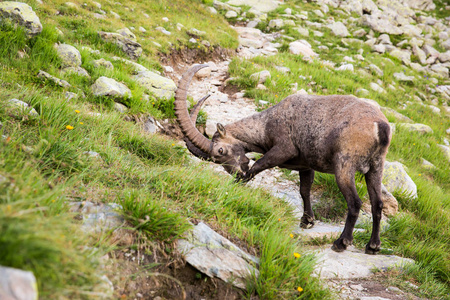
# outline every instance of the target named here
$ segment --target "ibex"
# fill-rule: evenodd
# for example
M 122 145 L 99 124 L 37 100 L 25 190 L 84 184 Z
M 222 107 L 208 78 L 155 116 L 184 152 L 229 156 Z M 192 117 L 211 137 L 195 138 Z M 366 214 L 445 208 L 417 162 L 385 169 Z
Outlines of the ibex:
M 306 228 L 314 225 L 314 216 L 310 201 L 310 192 L 314 177 L 314 171 L 334 174 L 339 188 L 347 201 L 348 211 L 345 226 L 341 235 L 333 244 L 332 249 L 338 252 L 344 251 L 353 242 L 353 231 L 362 203 L 355 186 L 355 173 L 358 171 L 364 174 L 370 199 L 373 218 L 373 226 L 371 238 L 365 249 L 366 254 L 376 254 L 380 249 L 380 222 L 383 205 L 381 198 L 381 185 L 383 168 L 391 137 L 390 126 L 386 118 L 378 108 L 353 96 L 335 95 L 326 96 L 310 95 L 293 95 L 289 96 L 276 105 L 258 113 L 225 126 L 217 123 L 217 130 L 210 141 L 195 128 L 197 114 L 206 97 L 200 100 L 189 117 L 186 103 L 188 87 L 195 73 L 208 65 L 194 65 L 181 77 L 175 97 L 175 113 L 189 149 L 194 155 L 223 165 L 227 172 L 235 175 L 239 180 L 248 181 L 261 171 L 277 166 L 283 168 L 299 171 L 300 179 L 300 192 L 304 206 L 304 212 L 299 226 Z M 249 159 L 245 156 L 249 152 L 262 153 L 263 157 L 259 159 L 249 169 Z

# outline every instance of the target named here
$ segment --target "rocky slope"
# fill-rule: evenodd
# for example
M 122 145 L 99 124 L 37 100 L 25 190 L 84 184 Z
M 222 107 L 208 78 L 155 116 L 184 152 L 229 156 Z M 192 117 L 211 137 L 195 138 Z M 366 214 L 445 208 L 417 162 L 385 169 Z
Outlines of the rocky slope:
M 212 15 L 220 12 L 233 24 L 232 28 L 237 32 L 239 43 L 236 54 L 238 59 L 247 60 L 260 57 L 271 57 L 286 52 L 300 57 L 302 61 L 321 65 L 333 72 L 350 72 L 360 76 L 376 74 L 379 78 L 370 84 L 370 91 L 363 88 L 355 89 L 355 96 L 363 98 L 379 108 L 393 119 L 392 128 L 400 127 L 414 133 L 429 134 L 434 130 L 426 124 L 416 123 L 396 110 L 365 98 L 375 94 L 385 95 L 387 90 L 403 89 L 402 84 L 414 84 L 422 80 L 419 76 L 430 77 L 430 84 L 426 86 L 426 96 L 420 92 L 401 103 L 404 110 L 407 106 L 419 105 L 448 120 L 450 116 L 450 85 L 448 81 L 450 65 L 450 17 L 443 19 L 430 16 L 427 11 L 437 9 L 432 0 L 402 1 L 359 1 L 319 0 L 314 3 L 319 9 L 308 11 L 295 3 L 273 13 L 284 1 L 246 1 L 232 0 L 226 3 L 215 1 L 207 8 Z M 143 89 L 142 97 L 148 101 L 169 99 L 173 97 L 177 81 L 189 64 L 164 65 L 165 75 L 135 61 L 143 55 L 142 45 L 131 29 L 123 28 L 114 32 L 98 31 L 98 38 L 114 45 L 128 58 L 113 56 L 106 59 L 96 50 L 88 46 L 60 44 L 54 46 L 61 63 L 60 77 L 71 73 L 91 81 L 90 72 L 83 67 L 82 50 L 98 58 L 91 63 L 105 72 L 88 86 L 93 96 L 114 98 L 114 109 L 122 114 L 128 112 L 127 101 L 136 94 L 135 85 Z M 369 258 L 356 249 L 338 254 L 330 251 L 326 243 L 320 250 L 312 246 L 310 250 L 319 257 L 315 275 L 328 280 L 328 286 L 344 299 L 402 299 L 414 296 L 406 290 L 384 285 L 373 273 L 374 269 L 385 270 L 414 261 L 391 255 L 381 255 Z M 209 277 L 217 277 L 242 289 L 247 288 L 241 278 L 258 272 L 259 260 L 200 222 L 191 233 L 177 243 L 179 252 L 183 253 L 187 262 Z M 235 87 L 238 77 L 230 78 L 230 65 L 234 62 L 230 59 L 200 60 L 196 63 L 207 63 L 211 66 L 199 73 L 190 88 L 189 95 L 196 100 L 207 94 L 213 94 L 203 109 L 207 115 L 205 134 L 212 137 L 218 122 L 226 124 L 247 116 L 270 104 L 267 100 L 249 98 L 246 90 L 240 90 Z M 265 189 L 288 202 L 292 207 L 296 218 L 300 218 L 303 210 L 294 172 L 287 176 L 278 169 L 261 172 L 249 186 Z M 384 184 L 385 219 L 398 213 L 398 202 L 392 194 L 400 190 L 408 193 L 413 199 L 418 197 L 416 185 L 401 162 L 386 162 Z M 114 205 L 97 205 L 87 202 L 71 202 L 72 211 L 79 214 L 86 231 L 113 230 L 125 221 L 115 211 L 122 207 Z M 0 5 L 1 16 L 25 27 L 29 37 L 40 35 L 42 28 L 38 17 L 27 4 L 3 1 Z M 24 273 L 23 281 L 29 288 L 29 296 L 17 297 L 16 273 L 7 268 L 0 268 L 0 272 L 7 274 L 0 282 L 0 296 L 7 293 L 14 299 L 29 299 L 37 297 L 29 273 Z M 308 238 L 332 238 L 342 230 L 342 225 L 317 222 L 315 228 L 307 230 L 292 229 L 292 236 L 302 240 Z M 408 70 L 392 74 L 395 81 L 383 81 L 383 66 L 364 62 L 376 55 L 387 55 Z M 75 93 L 70 82 L 40 70 L 36 76 L 44 82 L 72 91 L 65 94 L 66 99 L 84 97 L 85 93 L 80 89 Z M 267 90 L 275 74 L 269 70 L 262 70 L 250 75 L 256 90 Z M 39 113 L 27 103 L 10 97 L 4 103 L 34 117 L 39 117 Z M 118 62 L 131 72 L 125 84 L 109 76 Z M 303 88 L 296 82 L 289 84 L 290 93 L 311 94 L 313 85 Z M 437 144 L 450 162 L 450 150 L 447 138 L 443 137 Z M 161 123 L 149 117 L 144 125 L 148 131 L 156 132 Z M 339 46 L 319 39 L 327 33 L 340 40 Z M 279 64 L 274 67 L 279 72 L 288 74 L 294 71 L 287 66 Z M 344 54 L 331 61 L 327 53 L 337 49 Z M 87 150 L 84 155 L 101 160 L 100 153 Z M 167 36 L 172 33 L 161 25 L 154 29 Z M 102 117 L 101 113 L 94 111 L 83 112 L 92 117 Z M 107 294 L 115 284 L 105 278 Z M 369 208 L 361 218 L 365 222 L 370 222 Z M 199 37 L 205 34 L 194 28 L 190 35 Z M 423 163 L 431 169 L 440 168 L 423 159 Z M 101 19 L 108 15 L 113 15 L 113 11 L 93 16 Z M 320 202 L 324 196 L 318 190 L 315 202 Z M 67 2 L 66 6 L 79 9 L 76 3 Z M 209 166 L 222 173 L 220 165 Z M 370 57 L 363 49 L 363 45 L 371 50 Z M 193 38 L 189 42 L 196 45 L 200 40 Z M 308 73 L 298 79 L 308 79 Z M 203 46 L 210 43 L 206 40 L 202 40 Z M 177 24 L 177 28 L 184 28 L 183 24 Z M 74 128 L 67 124 L 67 131 Z M 450 12 L 450 6 L 442 8 Z

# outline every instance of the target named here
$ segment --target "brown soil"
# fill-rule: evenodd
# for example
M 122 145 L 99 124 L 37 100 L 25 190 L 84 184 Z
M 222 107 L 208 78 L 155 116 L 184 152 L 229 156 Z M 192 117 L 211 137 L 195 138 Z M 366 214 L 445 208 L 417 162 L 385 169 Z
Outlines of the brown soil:
M 418 297 L 409 291 L 405 291 L 401 290 L 397 291 L 391 290 L 392 289 L 384 275 L 380 274 L 381 275 L 374 275 L 369 278 L 346 280 L 343 282 L 337 282 L 334 280 L 330 280 L 339 286 L 340 285 L 348 287 L 352 290 L 351 299 L 358 299 L 362 297 L 378 297 L 386 299 L 395 300 L 402 300 L 406 299 L 411 300 L 418 300 L 423 298 Z M 351 287 L 359 286 L 363 288 L 363 290 L 356 290 Z
M 222 85 L 219 90 L 220 90 L 220 92 L 224 93 L 231 97 L 232 96 L 236 93 L 240 92 L 243 89 L 238 87 L 239 86 L 232 85 L 228 83 L 229 84 L 222 84 Z
M 184 70 L 185 68 L 181 66 L 210 61 L 224 61 L 229 57 L 234 55 L 235 51 L 230 49 L 226 49 L 219 47 L 210 47 L 208 52 L 202 49 L 197 49 L 195 48 L 191 49 L 185 47 L 181 49 L 172 49 L 169 54 L 160 54 L 160 60 L 162 64 L 170 66 L 178 73 L 183 73 L 180 72 L 180 68 Z
M 121 250 L 116 250 L 103 257 L 107 276 L 114 286 L 114 299 L 172 299 L 176 300 L 187 299 L 203 299 L 207 300 L 220 299 L 232 300 L 245 298 L 245 292 L 217 278 L 210 278 L 186 263 L 179 252 L 173 250 L 176 244 L 169 245 L 149 240 L 130 230 L 123 229 L 117 234 L 112 234 L 111 241 Z M 250 247 L 243 241 L 223 230 L 213 222 L 207 222 L 208 226 L 234 243 L 242 249 L 253 255 L 257 255 L 258 249 Z M 191 219 L 192 224 L 197 224 L 202 220 Z M 258 296 L 252 296 L 251 300 L 258 300 Z
M 161 256 L 161 252 L 154 249 L 154 253 L 144 254 L 132 250 L 124 249 L 110 253 L 106 267 L 108 271 L 107 277 L 113 282 L 114 288 L 114 297 L 118 299 L 172 299 L 176 300 L 185 299 L 203 299 L 207 300 L 211 299 L 243 299 L 244 295 L 243 291 L 219 279 L 207 277 L 189 265 L 183 264 L 181 260 L 173 260 L 173 258 Z

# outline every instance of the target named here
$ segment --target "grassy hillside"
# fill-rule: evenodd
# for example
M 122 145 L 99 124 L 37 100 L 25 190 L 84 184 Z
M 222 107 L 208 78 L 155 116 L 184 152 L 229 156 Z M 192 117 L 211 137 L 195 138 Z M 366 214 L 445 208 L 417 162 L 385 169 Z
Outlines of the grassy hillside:
M 160 135 L 146 135 L 137 124 L 127 121 L 124 115 L 114 110 L 114 99 L 94 96 L 90 87 L 99 76 L 108 76 L 124 83 L 132 90 L 132 96 L 124 101 L 128 108 L 127 116 L 149 115 L 159 118 L 167 118 L 170 102 L 150 97 L 150 101 L 144 101 L 145 90 L 132 79 L 133 69 L 124 62 L 112 60 L 113 56 L 127 58 L 115 45 L 101 40 L 96 33 L 100 30 L 113 32 L 124 27 L 146 28 L 146 32 L 134 31 L 143 47 L 144 55 L 136 61 L 151 70 L 162 71 L 158 55 L 188 48 L 204 55 L 219 47 L 234 49 L 238 46 L 236 34 L 221 15 L 212 15 L 201 0 L 147 1 L 129 1 L 125 3 L 99 1 L 101 9 L 94 2 L 72 1 L 75 5 L 69 5 L 64 1 L 50 0 L 40 4 L 36 1 L 26 1 L 39 16 L 44 29 L 40 35 L 28 40 L 24 29 L 0 23 L 0 198 L 0 265 L 33 271 L 37 279 L 41 299 L 94 299 L 103 297 L 101 276 L 105 273 L 99 258 L 118 249 L 150 248 L 155 252 L 161 251 L 170 259 L 174 249 L 173 241 L 191 227 L 189 220 L 202 220 L 254 250 L 261 260 L 260 276 L 249 280 L 248 298 L 256 294 L 262 299 L 327 299 L 333 296 L 312 273 L 316 257 L 306 253 L 306 244 L 290 237 L 291 229 L 297 225 L 290 206 L 261 190 L 253 190 L 217 175 L 208 168 L 192 163 L 185 149 L 176 141 Z M 443 299 L 449 292 L 450 256 L 450 166 L 436 144 L 441 143 L 450 122 L 443 114 L 436 116 L 427 108 L 415 104 L 400 110 L 406 95 L 412 96 L 417 92 L 427 93 L 428 77 L 411 86 L 399 83 L 406 91 L 394 90 L 382 95 L 371 92 L 367 97 L 400 111 L 414 120 L 432 126 L 434 133 L 422 137 L 397 128 L 388 157 L 389 160 L 402 160 L 418 187 L 419 198 L 414 200 L 398 195 L 402 211 L 388 222 L 392 225 L 382 234 L 383 245 L 394 253 L 417 259 L 418 266 L 401 274 L 403 285 L 408 280 L 420 286 L 418 295 Z M 403 67 L 393 58 L 394 64 L 384 63 L 387 57 L 373 56 L 367 50 L 367 61 L 385 65 L 384 76 L 354 74 L 349 72 L 337 73 L 318 63 L 310 64 L 284 51 L 275 56 L 250 60 L 234 58 L 230 65 L 231 76 L 236 77 L 234 84 L 246 90 L 250 97 L 276 103 L 289 94 L 289 84 L 296 82 L 300 88 L 311 89 L 307 82 L 298 81 L 299 75 L 312 76 L 317 85 L 311 88 L 318 94 L 351 93 L 377 79 L 390 82 L 395 71 L 403 71 Z M 80 228 L 80 223 L 69 210 L 70 201 L 114 202 L 123 205 L 123 214 L 136 238 L 132 244 L 116 244 L 110 233 L 86 234 Z M 78 47 L 82 56 L 82 66 L 90 73 L 91 78 L 70 74 L 60 74 L 61 62 L 54 47 L 54 43 L 66 43 Z M 263 69 L 271 70 L 272 79 L 266 83 L 267 91 L 255 90 L 256 84 L 248 80 L 250 74 Z M 40 69 L 71 83 L 72 87 L 65 89 L 36 77 Z M 13 98 L 26 102 L 38 112 L 39 116 L 30 116 L 26 110 L 18 111 L 6 103 Z M 111 60 L 114 70 L 93 67 L 92 60 L 100 58 Z M 422 156 L 439 167 L 433 171 L 424 169 L 419 163 Z M 284 75 L 273 67 L 279 64 L 290 67 L 293 72 Z M 337 62 L 342 59 L 337 50 L 322 54 Z M 319 176 L 316 182 L 324 188 L 330 177 Z M 290 1 L 307 9 L 318 8 L 302 2 Z M 206 32 L 200 36 L 188 31 L 195 27 Z M 66 91 L 74 92 L 78 97 L 66 101 Z M 172 34 L 166 35 L 154 29 L 161 25 Z M 105 19 L 95 19 L 92 14 L 107 12 Z M 322 39 L 338 44 L 338 40 L 327 34 Z M 268 17 L 275 18 L 286 6 L 282 6 Z M 86 151 L 96 151 L 101 158 L 87 156 Z M 362 244 L 368 237 L 362 234 L 356 240 Z M 99 51 L 91 54 L 83 45 Z M 303 255 L 299 258 L 293 256 L 294 251 Z M 119 20 L 110 11 L 120 14 Z M 185 26 L 178 31 L 177 23 Z M 124 299 L 136 297 L 131 293 Z M 123 296 L 116 293 L 114 299 Z M 148 275 L 153 276 L 149 266 Z

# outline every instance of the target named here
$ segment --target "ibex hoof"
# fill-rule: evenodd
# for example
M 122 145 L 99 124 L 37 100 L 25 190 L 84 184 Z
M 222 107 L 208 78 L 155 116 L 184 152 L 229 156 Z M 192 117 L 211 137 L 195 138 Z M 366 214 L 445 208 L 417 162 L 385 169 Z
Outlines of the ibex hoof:
M 314 219 L 310 217 L 305 217 L 305 216 L 301 218 L 300 227 L 304 229 L 307 229 L 312 228 L 315 224 Z
M 349 240 L 345 238 L 338 238 L 333 244 L 331 248 L 333 251 L 338 252 L 342 252 L 346 250 L 348 246 L 352 244 L 352 241 Z
M 366 246 L 365 249 L 365 253 L 370 255 L 374 255 L 378 253 L 380 250 L 380 245 L 371 245 L 370 241 Z M 375 247 L 372 247 L 373 246 Z

